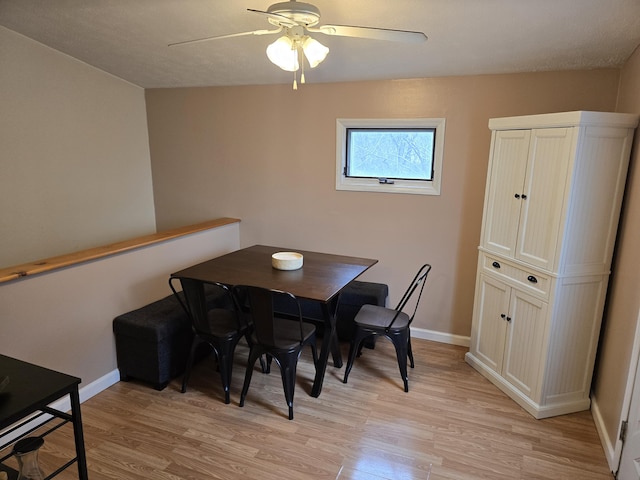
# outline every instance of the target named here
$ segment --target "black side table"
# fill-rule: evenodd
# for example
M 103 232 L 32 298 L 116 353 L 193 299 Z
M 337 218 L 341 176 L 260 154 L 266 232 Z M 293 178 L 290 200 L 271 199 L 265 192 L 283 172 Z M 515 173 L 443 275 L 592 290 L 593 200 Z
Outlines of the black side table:
M 9 357 L 0 354 L 0 376 L 9 376 L 9 382 L 0 395 L 0 432 L 13 425 L 10 429 L 0 435 L 0 440 L 19 429 L 39 416 L 48 414 L 53 416 L 43 423 L 58 418 L 65 422 L 55 426 L 43 434 L 43 436 L 67 422 L 72 422 L 73 426 L 76 451 L 76 456 L 46 478 L 51 478 L 77 461 L 79 480 L 88 480 L 78 387 L 81 379 Z M 49 407 L 48 405 L 66 395 L 70 396 L 71 414 L 65 413 Z M 13 438 L 9 441 L 0 445 L 0 452 L 17 439 Z M 12 453 L 0 458 L 0 471 L 4 469 L 1 462 L 10 457 Z M 23 437 L 43 424 L 38 426 L 23 434 Z M 34 418 L 31 414 L 38 414 Z

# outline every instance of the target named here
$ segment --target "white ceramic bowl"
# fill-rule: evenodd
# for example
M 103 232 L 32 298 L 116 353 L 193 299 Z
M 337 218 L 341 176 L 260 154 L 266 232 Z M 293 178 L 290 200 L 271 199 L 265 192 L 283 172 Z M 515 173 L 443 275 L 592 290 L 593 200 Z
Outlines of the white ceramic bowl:
M 272 255 L 272 264 L 273 268 L 280 270 L 295 270 L 301 268 L 303 265 L 303 255 L 299 253 L 295 252 L 277 252 Z

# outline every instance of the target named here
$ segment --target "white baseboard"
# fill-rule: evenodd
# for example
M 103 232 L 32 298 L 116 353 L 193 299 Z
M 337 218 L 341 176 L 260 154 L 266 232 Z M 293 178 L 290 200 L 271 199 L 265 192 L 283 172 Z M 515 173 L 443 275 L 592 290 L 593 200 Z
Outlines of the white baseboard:
M 592 392 L 591 412 L 597 432 L 599 436 L 610 470 L 613 472 L 617 471 L 618 467 L 618 461 L 619 455 L 616 450 L 618 445 L 612 445 L 610 439 L 611 437 L 607 431 L 601 412 L 598 405 L 597 398 L 594 397 Z
M 79 391 L 80 402 L 82 403 L 87 400 L 116 383 L 120 380 L 119 370 L 115 369 L 94 381 L 80 388 Z M 50 404 L 50 407 L 63 412 L 67 412 L 71 409 L 70 400 L 68 396 Z
M 411 327 L 411 333 L 412 337 L 429 340 L 437 342 L 461 346 L 469 347 L 470 343 L 470 337 L 450 334 L 424 329 Z
M 85 401 L 116 383 L 120 380 L 119 370 L 115 369 L 91 383 L 79 389 L 79 397 L 81 403 Z M 48 414 L 44 414 L 28 422 L 9 434 L 2 437 L 2 444 L 9 444 L 15 439 L 36 428 L 53 417 Z M 49 407 L 62 412 L 69 412 L 71 408 L 70 398 L 67 394 L 66 396 L 50 404 Z

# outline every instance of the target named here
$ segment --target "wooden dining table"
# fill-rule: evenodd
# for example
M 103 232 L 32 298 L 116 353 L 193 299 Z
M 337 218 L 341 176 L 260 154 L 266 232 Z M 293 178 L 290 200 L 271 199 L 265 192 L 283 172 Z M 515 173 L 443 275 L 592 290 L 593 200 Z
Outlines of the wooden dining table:
M 339 255 L 272 246 L 254 245 L 206 261 L 171 274 L 175 278 L 188 278 L 205 283 L 218 282 L 229 286 L 240 285 L 249 285 L 289 292 L 299 298 L 318 302 L 321 306 L 324 325 L 323 338 L 311 395 L 315 397 L 320 395 L 330 352 L 333 356 L 334 366 L 339 368 L 343 365 L 336 332 L 336 312 L 340 291 L 348 284 L 378 262 L 373 259 Z M 295 270 L 279 270 L 272 267 L 272 254 L 283 251 L 294 251 L 303 255 L 303 266 Z

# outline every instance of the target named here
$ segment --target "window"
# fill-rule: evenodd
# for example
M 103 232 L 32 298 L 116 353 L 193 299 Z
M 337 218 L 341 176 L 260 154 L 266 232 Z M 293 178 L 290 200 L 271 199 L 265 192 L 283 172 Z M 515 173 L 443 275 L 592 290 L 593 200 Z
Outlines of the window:
M 444 139 L 445 120 L 441 118 L 433 119 L 337 119 L 336 158 L 336 190 L 367 191 L 432 195 L 439 195 Z

